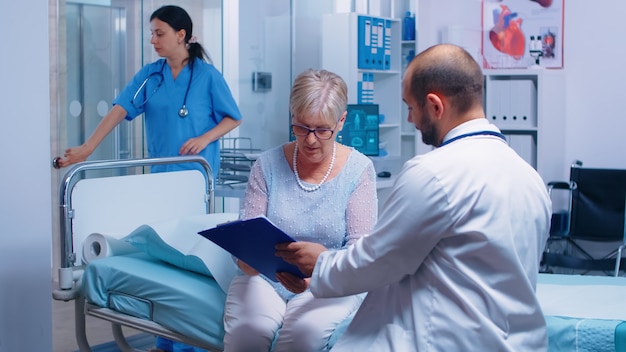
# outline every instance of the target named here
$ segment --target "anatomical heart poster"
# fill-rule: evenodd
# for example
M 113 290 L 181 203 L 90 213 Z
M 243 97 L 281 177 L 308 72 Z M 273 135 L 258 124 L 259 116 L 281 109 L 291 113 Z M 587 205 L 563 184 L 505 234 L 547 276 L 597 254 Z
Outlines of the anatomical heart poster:
M 525 68 L 532 67 L 563 68 L 563 12 L 564 0 L 483 0 L 483 67 L 488 69 L 497 68 Z

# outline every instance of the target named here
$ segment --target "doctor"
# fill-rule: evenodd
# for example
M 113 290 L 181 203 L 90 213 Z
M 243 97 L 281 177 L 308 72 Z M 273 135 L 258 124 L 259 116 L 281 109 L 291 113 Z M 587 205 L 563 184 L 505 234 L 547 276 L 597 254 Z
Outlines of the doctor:
M 409 110 L 408 120 L 421 130 L 423 142 L 438 148 L 424 155 L 417 156 L 405 163 L 372 234 L 363 237 L 352 246 L 342 250 L 327 250 L 319 244 L 300 242 L 277 245 L 277 253 L 310 275 L 309 288 L 315 297 L 335 297 L 369 292 L 348 329 L 332 351 L 547 351 L 547 333 L 544 318 L 535 294 L 539 260 L 548 235 L 550 215 L 550 201 L 543 181 L 536 171 L 510 148 L 498 129 L 486 120 L 483 108 L 483 77 L 480 67 L 466 51 L 453 45 L 437 45 L 426 50 L 412 59 L 402 83 L 403 99 Z M 281 272 L 281 280 L 291 290 L 301 290 L 305 281 Z

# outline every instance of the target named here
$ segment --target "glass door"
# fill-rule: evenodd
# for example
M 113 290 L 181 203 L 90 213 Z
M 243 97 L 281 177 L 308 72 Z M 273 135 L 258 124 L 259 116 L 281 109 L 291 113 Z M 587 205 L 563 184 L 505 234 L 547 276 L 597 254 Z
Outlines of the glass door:
M 112 101 L 125 85 L 126 75 L 126 9 L 121 7 L 94 5 L 79 3 L 66 3 L 66 27 L 65 31 L 67 68 L 65 120 L 66 146 L 78 146 L 85 142 L 112 106 Z M 134 123 L 121 123 L 113 130 L 96 149 L 89 159 L 94 160 L 128 159 L 133 156 L 133 146 L 131 142 Z

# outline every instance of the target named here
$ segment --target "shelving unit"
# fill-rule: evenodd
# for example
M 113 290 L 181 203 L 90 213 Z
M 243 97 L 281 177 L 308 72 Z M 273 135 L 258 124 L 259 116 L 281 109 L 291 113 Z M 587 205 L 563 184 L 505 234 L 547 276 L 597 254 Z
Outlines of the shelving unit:
M 486 116 L 490 121 L 500 128 L 506 136 L 510 146 L 531 165 L 535 168 L 546 182 L 562 179 L 562 172 L 564 163 L 565 133 L 565 88 L 562 70 L 540 69 L 484 69 L 485 85 L 484 104 Z M 402 126 L 403 161 L 417 154 L 424 154 L 433 148 L 422 143 L 419 131 L 410 131 Z
M 564 93 L 564 84 L 562 70 L 535 69 L 498 70 L 484 70 L 485 80 L 485 86 L 484 105 L 487 118 L 501 129 L 506 136 L 511 147 L 531 165 L 537 169 L 546 182 L 553 180 L 560 179 L 563 166 L 565 138 Z
M 565 83 L 563 70 L 542 68 L 538 69 L 501 69 L 483 70 L 485 81 L 485 112 L 490 121 L 495 124 L 507 135 L 510 145 L 536 169 L 546 182 L 563 179 L 563 173 L 570 160 L 565 160 Z M 405 0 L 398 3 L 403 11 L 409 5 L 409 10 L 416 13 L 417 33 L 416 53 L 440 42 L 442 29 L 448 26 L 462 26 L 468 28 L 479 28 L 481 21 L 470 15 L 463 19 L 447 20 L 433 16 L 453 5 L 457 6 L 461 12 L 474 13 L 480 12 L 480 3 L 452 1 Z M 433 148 L 422 143 L 420 132 L 407 129 L 403 126 L 402 131 L 403 157 L 404 161 L 414 155 L 429 152 Z
M 531 165 L 535 168 L 546 182 L 561 179 L 564 162 L 565 134 L 565 105 L 563 70 L 537 69 L 495 69 L 493 70 L 484 70 L 485 84 L 484 105 L 487 118 L 502 130 L 506 136 L 510 146 Z M 402 143 L 402 160 L 407 160 L 414 155 L 428 152 L 433 148 L 422 143 L 419 131 L 411 131 L 403 124 L 401 137 Z
M 415 128 L 414 124 L 408 122 L 408 108 L 403 102 L 401 105 L 401 162 L 403 163 L 412 158 L 416 153 L 418 143 L 419 133 Z M 401 76 L 403 77 L 409 62 L 417 53 L 417 40 L 403 40 L 401 43 L 401 57 L 402 71 Z
M 358 104 L 358 85 L 364 73 L 369 73 L 373 75 L 373 102 L 379 105 L 379 113 L 384 116 L 384 120 L 379 126 L 379 140 L 385 147 L 386 156 L 372 157 L 377 171 L 389 171 L 394 175 L 398 173 L 402 165 L 402 132 L 404 128 L 402 121 L 401 79 L 402 75 L 401 49 L 404 44 L 401 41 L 401 20 L 396 18 L 387 18 L 351 13 L 342 13 L 338 14 L 324 14 L 322 20 L 322 67 L 338 74 L 345 80 L 348 86 L 348 104 Z M 388 30 L 390 34 L 388 38 L 390 53 L 388 69 L 367 69 L 359 68 L 359 16 L 375 17 L 389 23 Z M 391 182 L 379 182 L 379 188 L 391 186 Z
M 393 176 L 400 170 L 403 163 L 418 154 L 425 154 L 434 148 L 421 142 L 421 134 L 407 119 L 408 111 L 401 99 L 401 84 L 410 50 L 416 54 L 434 43 L 433 31 L 438 31 L 432 23 L 430 15 L 435 3 L 422 0 L 391 0 L 392 32 L 393 37 L 390 70 L 363 70 L 358 68 L 358 13 L 324 15 L 323 19 L 322 42 L 322 66 L 339 74 L 348 82 L 350 104 L 356 101 L 358 76 L 366 72 L 374 73 L 375 88 L 374 102 L 380 104 L 380 113 L 386 116 L 380 128 L 380 140 L 386 144 L 388 155 L 387 163 L 393 159 L 392 179 L 379 180 L 379 199 L 384 203 L 386 189 L 381 195 L 381 189 L 393 185 Z M 487 117 L 503 131 L 512 147 L 537 170 L 546 181 L 562 179 L 565 142 L 565 86 L 562 70 L 538 69 L 499 69 L 484 70 L 485 84 L 485 99 L 484 104 Z M 402 41 L 402 17 L 408 10 L 416 15 L 416 40 Z M 474 3 L 467 8 L 474 10 Z

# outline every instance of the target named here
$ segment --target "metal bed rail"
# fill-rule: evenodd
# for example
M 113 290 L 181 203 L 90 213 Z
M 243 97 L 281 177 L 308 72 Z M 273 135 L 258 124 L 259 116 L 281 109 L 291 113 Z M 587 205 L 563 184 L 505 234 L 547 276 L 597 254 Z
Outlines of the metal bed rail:
M 252 147 L 252 140 L 248 137 L 224 137 L 221 139 L 220 154 L 220 170 L 217 182 L 220 185 L 235 185 L 247 183 L 250 170 L 260 150 Z
M 71 290 L 75 279 L 72 267 L 77 259 L 72 247 L 73 242 L 72 225 L 73 212 L 71 196 L 71 190 L 78 180 L 81 171 L 93 170 L 114 169 L 149 166 L 165 164 L 198 163 L 203 167 L 207 193 L 205 195 L 207 206 L 207 213 L 214 213 L 214 182 L 213 175 L 211 167 L 203 157 L 199 156 L 179 156 L 175 157 L 118 160 L 92 161 L 78 163 L 72 166 L 66 173 L 62 181 L 60 189 L 60 247 L 61 245 L 59 276 L 59 288 L 63 290 Z
M 110 309 L 95 306 L 88 303 L 84 303 L 84 310 L 85 314 L 112 322 L 113 335 L 116 342 L 124 352 L 129 351 L 135 351 L 128 343 L 121 328 L 122 325 L 130 327 L 156 335 L 202 348 L 208 351 L 221 351 L 214 346 L 207 344 L 203 341 L 195 340 L 163 327 L 157 323 L 147 320 L 120 313 Z
M 203 342 L 190 339 L 153 322 L 125 315 L 106 308 L 99 308 L 86 303 L 79 289 L 82 274 L 82 270 L 75 266 L 76 256 L 72 249 L 73 241 L 72 223 L 73 213 L 71 195 L 72 189 L 80 179 L 81 172 L 91 170 L 116 169 L 166 164 L 197 163 L 201 165 L 204 171 L 206 213 L 214 213 L 214 197 L 215 183 L 211 167 L 202 156 L 179 156 L 175 157 L 98 161 L 91 161 L 78 163 L 70 167 L 63 178 L 60 189 L 60 234 L 61 258 L 59 272 L 59 288 L 52 291 L 53 299 L 65 301 L 74 300 L 75 310 L 75 333 L 79 350 L 83 352 L 91 351 L 86 335 L 85 316 L 90 315 L 111 322 L 114 339 L 122 351 L 127 352 L 137 351 L 126 341 L 121 326 L 123 325 L 139 330 L 197 346 L 212 351 L 216 351 L 215 346 L 208 346 Z M 79 283 L 74 285 L 74 281 Z

